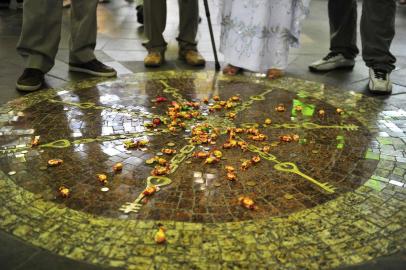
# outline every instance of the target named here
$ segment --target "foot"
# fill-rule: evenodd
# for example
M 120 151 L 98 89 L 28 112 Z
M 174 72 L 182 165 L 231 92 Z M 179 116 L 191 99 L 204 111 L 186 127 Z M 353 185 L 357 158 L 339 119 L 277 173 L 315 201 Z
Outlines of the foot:
M 369 71 L 369 89 L 372 93 L 381 94 L 390 94 L 392 91 L 392 83 L 390 79 L 390 74 L 387 72 L 383 70 L 370 68 Z
M 95 59 L 86 63 L 82 63 L 78 64 L 70 63 L 69 66 L 69 71 L 79 72 L 102 77 L 113 77 L 117 75 L 117 72 L 112 68 L 104 64 L 96 59 Z
M 201 54 L 198 51 L 194 50 L 181 50 L 179 53 L 179 57 L 180 59 L 185 61 L 188 65 L 195 66 L 205 66 L 206 61 L 205 60 Z
M 317 61 L 313 63 L 309 66 L 310 71 L 316 72 L 319 71 L 328 71 L 336 69 L 344 69 L 346 68 L 351 69 L 354 67 L 355 63 L 354 59 L 345 58 L 341 53 L 330 52 L 329 54 L 320 60 Z
M 228 64 L 223 70 L 223 74 L 231 76 L 235 76 L 236 75 L 241 71 L 243 70 L 239 67 Z
M 163 52 L 160 52 L 152 51 L 147 53 L 149 54 L 145 57 L 144 62 L 145 67 L 160 67 L 165 61 L 165 57 Z
M 16 84 L 16 89 L 22 91 L 27 91 L 27 92 L 39 90 L 42 86 L 44 81 L 44 73 L 40 70 L 38 69 L 26 68 L 23 73 L 19 78 Z
M 271 80 L 274 80 L 280 78 L 284 76 L 284 74 L 283 70 L 277 69 L 269 69 L 267 73 L 267 78 Z

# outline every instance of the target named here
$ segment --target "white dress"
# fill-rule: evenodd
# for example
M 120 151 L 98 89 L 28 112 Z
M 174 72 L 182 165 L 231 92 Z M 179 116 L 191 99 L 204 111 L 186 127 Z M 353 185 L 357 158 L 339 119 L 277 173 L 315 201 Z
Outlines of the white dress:
M 220 50 L 224 56 L 225 62 L 251 71 L 265 73 L 269 68 L 286 69 L 288 61 L 289 46 L 298 47 L 299 41 L 301 23 L 308 13 L 310 0 L 221 0 L 221 31 Z

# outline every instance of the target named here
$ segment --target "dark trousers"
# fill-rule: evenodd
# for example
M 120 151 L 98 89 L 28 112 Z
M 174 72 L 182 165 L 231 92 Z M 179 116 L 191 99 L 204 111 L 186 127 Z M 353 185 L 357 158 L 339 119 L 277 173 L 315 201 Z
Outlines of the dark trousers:
M 164 51 L 167 44 L 164 39 L 163 34 L 166 24 L 166 16 L 167 11 L 166 0 L 144 0 L 144 27 L 146 36 L 148 40 L 144 45 L 149 50 Z M 178 0 L 179 4 L 179 14 L 180 18 L 178 42 L 181 50 L 186 49 L 196 49 L 196 38 L 198 27 L 199 15 L 198 0 Z
M 46 73 L 53 67 L 61 36 L 61 31 L 63 7 L 63 0 L 25 0 L 23 8 L 23 21 L 21 35 L 17 47 L 18 52 L 22 55 L 25 61 L 26 68 L 34 68 L 39 69 Z M 83 63 L 95 59 L 94 50 L 96 45 L 97 29 L 97 18 L 96 13 L 98 0 L 72 0 L 71 13 L 70 50 L 69 61 L 72 63 Z
M 362 53 L 363 59 L 368 67 L 382 69 L 388 72 L 392 71 L 395 67 L 396 58 L 390 52 L 390 46 L 395 34 L 395 19 L 396 5 L 395 0 L 363 0 L 361 23 L 360 27 L 361 29 Z M 331 38 L 330 51 L 341 53 L 347 58 L 354 58 L 359 52 L 356 44 L 357 34 L 357 0 L 328 0 L 328 7 Z

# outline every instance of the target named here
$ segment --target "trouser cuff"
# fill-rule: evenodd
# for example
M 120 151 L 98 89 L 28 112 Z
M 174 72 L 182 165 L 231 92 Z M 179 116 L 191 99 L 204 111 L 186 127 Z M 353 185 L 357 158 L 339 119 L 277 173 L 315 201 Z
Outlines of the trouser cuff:
M 39 54 L 25 54 L 27 55 L 23 55 L 23 56 L 25 63 L 25 67 L 28 68 L 38 69 L 42 71 L 44 73 L 46 73 L 50 71 L 54 65 L 54 60 L 48 59 L 44 56 Z
M 165 42 L 164 44 L 158 45 L 152 45 L 147 42 L 142 44 L 145 48 L 146 48 L 148 52 L 157 52 L 164 53 L 166 51 L 167 47 L 167 43 Z
M 355 52 L 348 48 L 330 48 L 330 51 L 335 53 L 339 53 L 343 55 L 345 58 L 349 59 L 353 59 L 357 56 L 358 52 Z
M 192 50 L 197 51 L 197 44 L 196 42 L 192 42 L 184 40 L 183 40 L 178 37 L 176 40 L 177 40 L 179 44 L 179 48 L 181 51 L 186 50 Z
M 370 64 L 366 63 L 367 67 L 375 69 L 383 70 L 387 72 L 387 73 L 391 73 L 395 68 L 395 66 L 391 64 L 383 63 L 376 63 Z
M 90 48 L 87 48 L 82 50 L 74 52 L 70 52 L 69 59 L 69 63 L 77 64 L 86 63 L 96 59 L 94 52 L 94 50 Z

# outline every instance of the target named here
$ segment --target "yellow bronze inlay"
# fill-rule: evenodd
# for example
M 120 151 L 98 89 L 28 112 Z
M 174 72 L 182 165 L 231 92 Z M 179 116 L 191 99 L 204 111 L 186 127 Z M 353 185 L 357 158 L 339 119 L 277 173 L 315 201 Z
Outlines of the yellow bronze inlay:
M 262 150 L 254 145 L 250 144 L 248 144 L 248 150 L 254 153 L 256 153 L 266 160 L 276 163 L 274 167 L 276 170 L 288 173 L 293 173 L 300 176 L 305 179 L 316 185 L 324 190 L 329 193 L 335 193 L 336 188 L 332 185 L 328 183 L 322 183 L 300 171 L 296 165 L 294 163 L 290 162 L 282 162 L 278 160 L 276 156 L 272 155 L 273 154 L 263 152 Z M 242 140 L 241 138 L 238 139 Z
M 144 188 L 143 190 L 136 199 L 132 202 L 130 202 L 126 203 L 118 209 L 126 214 L 133 213 L 137 213 L 142 206 L 141 202 L 143 198 L 147 195 L 144 194 Z M 156 187 L 162 187 L 168 185 L 172 183 L 172 181 L 170 178 L 162 176 L 151 176 L 147 178 L 147 187 L 155 186 Z
M 186 145 L 171 159 L 170 163 L 171 168 L 168 175 L 172 174 L 178 169 L 180 164 L 187 158 L 191 156 L 196 146 L 189 144 L 191 145 Z M 118 209 L 126 214 L 133 212 L 137 214 L 142 206 L 141 201 L 145 196 L 142 191 L 141 194 L 132 202 L 127 202 Z M 171 179 L 167 177 L 161 176 L 151 176 L 147 178 L 147 187 L 153 185 L 159 187 L 165 186 L 171 184 Z
M 296 165 L 294 163 L 290 162 L 282 162 L 284 163 L 279 163 L 274 166 L 275 169 L 279 171 L 297 174 L 298 175 L 316 185 L 329 193 L 335 193 L 336 188 L 330 184 L 326 182 L 322 183 L 307 175 L 300 171 Z

